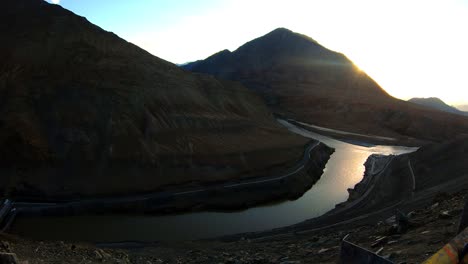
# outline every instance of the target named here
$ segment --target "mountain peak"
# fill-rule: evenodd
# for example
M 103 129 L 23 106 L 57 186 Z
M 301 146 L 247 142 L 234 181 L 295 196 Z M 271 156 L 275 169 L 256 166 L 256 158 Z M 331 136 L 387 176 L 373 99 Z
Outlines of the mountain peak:
M 431 97 L 427 98 L 413 98 L 409 100 L 408 101 L 416 104 L 435 109 L 441 111 L 458 114 L 466 114 L 461 111 L 447 104 L 442 100 L 440 98 L 434 97 Z
M 280 27 L 263 36 L 264 37 L 257 38 L 259 39 L 280 38 L 284 40 L 288 39 L 290 41 L 294 40 L 299 41 L 304 41 L 311 42 L 316 45 L 319 45 L 318 42 L 308 36 L 301 34 L 295 32 L 286 28 Z
M 271 34 L 286 33 L 294 33 L 294 32 L 286 28 L 285 28 L 282 27 L 278 28 L 274 30 L 267 34 L 267 35 Z

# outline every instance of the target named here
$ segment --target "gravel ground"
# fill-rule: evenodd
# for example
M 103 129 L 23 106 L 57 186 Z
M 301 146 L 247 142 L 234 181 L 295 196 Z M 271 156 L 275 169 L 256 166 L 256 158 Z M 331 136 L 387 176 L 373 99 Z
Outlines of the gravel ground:
M 439 249 L 456 235 L 463 206 L 463 197 L 468 194 L 468 190 L 452 194 L 439 194 L 429 206 L 419 208 L 409 213 L 410 223 L 406 232 L 399 233 L 391 226 L 395 224 L 395 218 L 382 219 L 372 225 L 352 226 L 345 230 L 325 230 L 315 233 L 298 235 L 285 238 L 256 240 L 242 239 L 236 242 L 200 241 L 166 244 L 154 244 L 143 248 L 121 249 L 98 248 L 93 245 L 58 242 L 50 242 L 32 241 L 8 235 L 1 235 L 0 250 L 5 253 L 10 252 L 16 254 L 20 263 L 141 263 L 145 264 L 158 263 L 272 263 L 288 264 L 309 263 L 334 263 L 338 260 L 341 240 L 345 235 L 350 234 L 349 240 L 372 251 L 380 251 L 380 254 L 391 259 L 396 263 L 420 263 Z

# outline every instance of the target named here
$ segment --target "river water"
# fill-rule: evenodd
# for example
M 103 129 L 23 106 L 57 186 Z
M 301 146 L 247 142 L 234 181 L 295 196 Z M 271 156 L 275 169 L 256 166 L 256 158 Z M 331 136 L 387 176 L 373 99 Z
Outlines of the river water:
M 271 205 L 256 207 L 236 212 L 201 212 L 161 216 L 146 216 L 142 215 L 130 216 L 103 215 L 97 216 L 45 217 L 22 218 L 18 217 L 12 227 L 11 232 L 35 239 L 73 241 L 100 242 L 147 241 L 170 241 L 199 239 L 239 233 L 261 231 L 295 224 L 305 220 L 319 216 L 332 209 L 335 205 L 344 201 L 348 198 L 347 190 L 362 180 L 365 168 L 363 164 L 371 154 L 397 155 L 415 151 L 416 148 L 397 146 L 376 146 L 364 147 L 343 142 L 299 128 L 283 120 L 278 121 L 291 131 L 309 138 L 317 139 L 336 150 L 328 162 L 321 178 L 315 185 L 300 198 L 294 201 L 286 201 Z

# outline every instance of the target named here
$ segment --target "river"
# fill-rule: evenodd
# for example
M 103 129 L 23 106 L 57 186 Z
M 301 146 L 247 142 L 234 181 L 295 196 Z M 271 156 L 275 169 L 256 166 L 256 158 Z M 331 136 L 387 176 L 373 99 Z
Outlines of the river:
M 335 153 L 331 157 L 320 180 L 300 198 L 294 201 L 286 201 L 270 205 L 256 207 L 241 211 L 231 212 L 201 212 L 162 216 L 128 215 L 113 215 L 57 217 L 40 217 L 24 218 L 18 217 L 12 227 L 11 232 L 27 237 L 36 239 L 74 241 L 97 242 L 151 241 L 171 241 L 200 239 L 245 232 L 254 232 L 281 227 L 298 223 L 305 220 L 319 216 L 332 209 L 335 205 L 344 201 L 348 198 L 347 190 L 362 180 L 365 168 L 364 163 L 371 154 L 397 155 L 415 151 L 417 148 L 397 146 L 372 146 L 368 147 L 350 144 L 308 131 L 293 125 L 283 120 L 278 121 L 291 131 L 309 138 L 317 139 L 335 149 Z

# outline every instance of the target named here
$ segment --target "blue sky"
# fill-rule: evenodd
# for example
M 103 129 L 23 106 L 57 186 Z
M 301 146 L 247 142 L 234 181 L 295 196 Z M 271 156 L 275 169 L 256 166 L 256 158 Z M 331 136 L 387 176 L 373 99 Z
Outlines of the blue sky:
M 163 0 L 142 0 L 138 1 L 124 0 L 65 0 L 57 1 L 62 6 L 78 14 L 86 17 L 94 23 L 105 29 L 114 31 L 121 34 L 130 34 L 135 31 L 140 31 L 149 32 L 152 30 L 156 32 L 170 26 L 172 24 L 176 23 L 179 18 L 204 10 L 205 11 L 214 8 L 221 1 L 211 0 L 181 0 L 177 1 Z
M 468 75 L 465 64 L 468 60 L 468 0 L 302 0 L 101 0 L 53 0 L 64 7 L 86 18 L 93 23 L 141 47 L 159 57 L 175 63 L 182 63 L 205 58 L 214 53 L 227 48 L 233 50 L 248 41 L 265 34 L 278 27 L 284 27 L 309 36 L 328 48 L 344 53 L 359 67 L 365 71 L 393 96 L 404 99 L 415 97 L 438 97 L 451 104 L 468 104 Z

